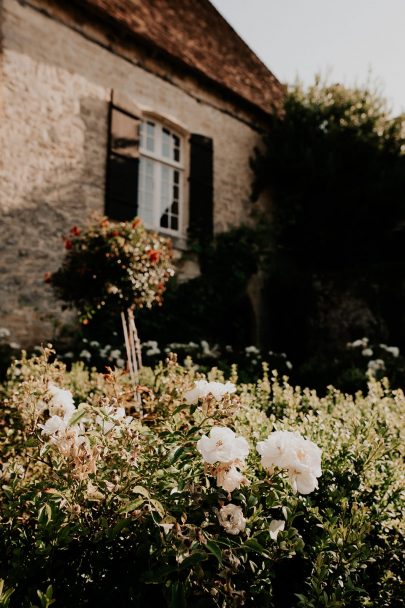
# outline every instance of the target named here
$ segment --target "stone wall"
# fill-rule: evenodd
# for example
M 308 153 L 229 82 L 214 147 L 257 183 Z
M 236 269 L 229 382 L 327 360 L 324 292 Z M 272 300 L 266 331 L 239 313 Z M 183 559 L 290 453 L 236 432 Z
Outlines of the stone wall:
M 261 138 L 254 124 L 224 101 L 190 78 L 184 78 L 184 87 L 177 73 L 155 74 L 149 65 L 145 68 L 125 56 L 129 49 L 109 48 L 99 42 L 104 34 L 95 28 L 81 31 L 66 13 L 46 14 L 49 2 L 21 3 L 15 0 L 0 0 L 1 19 L 0 92 L 0 272 L 1 280 L 0 303 L 0 325 L 10 328 L 14 339 L 25 345 L 51 339 L 61 321 L 60 308 L 43 280 L 44 273 L 57 269 L 63 254 L 62 235 L 74 224 L 82 224 L 93 211 L 103 213 L 107 136 L 107 111 L 111 90 L 118 91 L 141 107 L 155 111 L 183 125 L 190 132 L 202 133 L 214 139 L 215 232 L 219 232 L 248 220 L 252 205 L 249 201 L 252 177 L 248 162 L 255 146 L 260 145 Z M 136 56 L 137 48 L 131 47 L 132 58 Z

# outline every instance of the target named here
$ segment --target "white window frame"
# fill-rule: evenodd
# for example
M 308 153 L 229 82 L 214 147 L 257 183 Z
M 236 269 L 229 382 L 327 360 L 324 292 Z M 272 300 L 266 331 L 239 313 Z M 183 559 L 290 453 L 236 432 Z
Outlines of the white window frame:
M 146 227 L 174 237 L 181 237 L 184 235 L 185 207 L 185 178 L 187 166 L 185 161 L 186 157 L 186 138 L 183 129 L 178 129 L 169 122 L 153 115 L 143 114 L 141 118 L 142 126 L 139 128 L 145 128 L 148 123 L 153 123 L 155 127 L 155 151 L 150 151 L 143 145 L 147 137 L 141 137 L 139 146 L 140 162 L 142 158 L 148 159 L 153 161 L 153 178 L 154 182 L 153 195 L 152 226 L 145 222 Z M 178 227 L 176 231 L 170 227 L 161 227 L 160 220 L 162 215 L 161 206 L 161 196 L 162 192 L 161 187 L 162 178 L 161 171 L 161 166 L 166 166 L 179 172 Z M 162 151 L 163 129 L 167 129 L 171 134 L 179 138 L 180 161 L 163 157 Z M 138 210 L 141 199 L 140 189 L 141 181 L 139 177 L 138 192 Z M 171 175 L 170 191 L 172 191 L 173 185 L 173 171 Z M 160 154 L 156 152 L 156 150 L 160 150 Z

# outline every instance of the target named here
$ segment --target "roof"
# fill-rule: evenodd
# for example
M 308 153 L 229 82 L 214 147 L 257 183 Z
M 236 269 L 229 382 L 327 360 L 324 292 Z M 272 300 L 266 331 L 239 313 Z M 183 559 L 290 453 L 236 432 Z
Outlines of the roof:
M 158 48 L 162 52 L 219 85 L 268 114 L 281 109 L 284 92 L 283 86 L 233 29 L 208 0 L 81 0 L 80 6 L 85 7 L 139 39 Z

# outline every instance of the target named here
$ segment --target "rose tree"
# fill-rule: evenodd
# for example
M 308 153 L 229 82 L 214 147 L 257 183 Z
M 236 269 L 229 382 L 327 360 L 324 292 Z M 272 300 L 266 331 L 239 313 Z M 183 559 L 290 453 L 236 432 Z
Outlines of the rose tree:
M 82 321 L 87 322 L 99 311 L 103 309 L 118 313 L 127 309 L 149 308 L 155 303 L 160 304 L 167 280 L 175 273 L 171 262 L 172 254 L 171 241 L 154 232 L 146 230 L 139 218 L 135 218 L 133 222 L 112 223 L 105 217 L 83 229 L 74 226 L 65 240 L 66 254 L 60 268 L 48 278 L 57 296 L 79 311 Z

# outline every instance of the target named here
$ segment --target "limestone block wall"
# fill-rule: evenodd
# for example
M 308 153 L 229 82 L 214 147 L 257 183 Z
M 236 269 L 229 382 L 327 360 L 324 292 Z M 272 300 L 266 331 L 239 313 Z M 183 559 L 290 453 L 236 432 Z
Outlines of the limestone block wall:
M 250 197 L 252 177 L 248 162 L 255 146 L 260 145 L 261 137 L 257 130 L 239 117 L 212 103 L 212 94 L 185 80 L 185 86 L 143 68 L 101 44 L 87 30 L 85 34 L 65 21 L 37 9 L 40 2 L 23 4 L 16 0 L 0 0 L 1 21 L 0 78 L 0 326 L 9 327 L 14 339 L 24 345 L 50 340 L 61 322 L 60 304 L 54 301 L 51 290 L 43 284 L 44 273 L 57 269 L 63 254 L 62 237 L 72 225 L 83 223 L 93 211 L 103 213 L 107 138 L 107 111 L 111 90 L 120 92 L 139 106 L 155 111 L 185 126 L 189 132 L 204 134 L 214 139 L 214 182 L 215 202 L 214 221 L 216 233 L 246 221 L 251 211 Z M 190 85 L 196 89 L 190 95 Z

